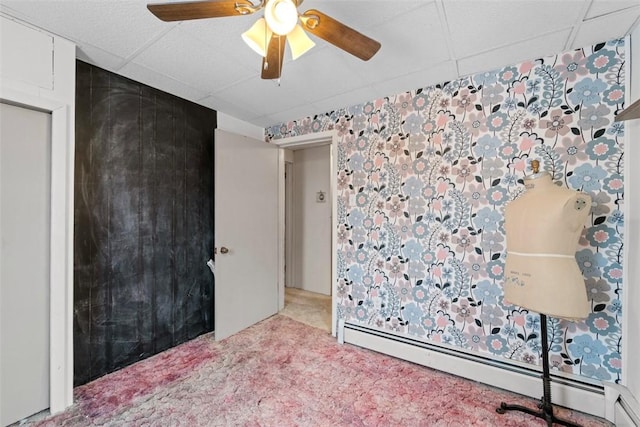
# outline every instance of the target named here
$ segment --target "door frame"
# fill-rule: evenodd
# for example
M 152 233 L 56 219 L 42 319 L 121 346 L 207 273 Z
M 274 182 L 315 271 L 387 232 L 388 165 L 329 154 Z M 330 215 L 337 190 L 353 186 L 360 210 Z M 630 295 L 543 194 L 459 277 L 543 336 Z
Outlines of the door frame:
M 73 241 L 74 219 L 74 169 L 75 147 L 74 117 L 68 112 L 73 111 L 73 106 L 59 100 L 43 98 L 18 91 L 2 88 L 0 100 L 5 103 L 51 114 L 51 150 L 50 263 L 50 348 L 49 409 L 52 414 L 60 412 L 73 403 Z
M 279 147 L 279 170 L 284 172 L 279 174 L 279 187 L 278 191 L 279 205 L 279 240 L 278 244 L 279 276 L 279 311 L 284 308 L 285 289 L 284 285 L 285 243 L 285 182 L 284 178 L 285 162 L 285 154 L 284 149 L 298 149 L 324 145 L 330 145 L 330 175 L 331 207 L 331 225 L 332 229 L 331 238 L 331 302 L 331 312 L 332 320 L 331 333 L 335 338 L 337 331 L 337 315 L 336 304 L 337 282 L 337 201 L 338 194 L 337 189 L 337 159 L 338 139 L 336 130 L 320 132 L 275 140 L 271 142 Z

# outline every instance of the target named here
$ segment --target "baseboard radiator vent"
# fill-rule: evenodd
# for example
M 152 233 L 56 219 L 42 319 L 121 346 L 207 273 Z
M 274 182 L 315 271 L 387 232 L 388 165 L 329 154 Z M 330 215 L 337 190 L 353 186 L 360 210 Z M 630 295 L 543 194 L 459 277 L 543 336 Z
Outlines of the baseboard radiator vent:
M 640 427 L 640 406 L 632 394 L 625 386 L 605 382 L 604 386 L 606 403 L 607 401 L 605 418 L 613 423 L 618 427 Z
M 338 341 L 344 342 L 412 362 L 420 365 L 449 373 L 537 399 L 541 398 L 543 391 L 541 372 L 530 367 L 513 364 L 469 353 L 448 347 L 431 344 L 356 324 L 339 322 L 337 331 Z M 576 379 L 552 374 L 552 400 L 554 405 L 562 406 L 600 417 L 605 417 L 605 390 L 602 384 L 583 381 Z M 496 402 L 497 407 L 501 402 Z

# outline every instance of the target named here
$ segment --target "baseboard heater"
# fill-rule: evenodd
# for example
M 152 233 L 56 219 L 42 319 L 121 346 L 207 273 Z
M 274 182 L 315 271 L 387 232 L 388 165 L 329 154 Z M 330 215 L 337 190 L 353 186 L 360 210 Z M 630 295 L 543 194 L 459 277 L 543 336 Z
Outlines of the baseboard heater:
M 385 354 L 472 380 L 538 399 L 542 396 L 542 387 L 541 372 L 531 367 L 501 361 L 463 351 L 453 348 L 427 343 L 384 331 L 356 324 L 340 322 L 338 326 L 338 340 Z M 554 405 L 562 406 L 600 417 L 605 417 L 605 395 L 602 383 L 583 381 L 578 378 L 570 378 L 552 374 L 552 400 Z M 501 402 L 495 402 L 497 407 Z

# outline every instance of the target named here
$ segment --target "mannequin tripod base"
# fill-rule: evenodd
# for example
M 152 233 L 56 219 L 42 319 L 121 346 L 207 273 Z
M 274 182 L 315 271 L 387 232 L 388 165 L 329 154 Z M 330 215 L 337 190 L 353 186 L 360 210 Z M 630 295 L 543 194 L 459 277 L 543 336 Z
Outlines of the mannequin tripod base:
M 556 424 L 571 427 L 581 427 L 580 425 L 564 419 L 558 418 L 553 414 L 553 410 L 550 405 L 546 411 L 542 402 L 537 405 L 542 409 L 537 411 L 530 408 L 519 405 L 511 404 L 506 404 L 505 402 L 501 402 L 500 407 L 496 408 L 496 413 L 503 414 L 508 411 L 512 410 L 524 412 L 539 418 L 546 420 L 548 427 L 550 427 Z

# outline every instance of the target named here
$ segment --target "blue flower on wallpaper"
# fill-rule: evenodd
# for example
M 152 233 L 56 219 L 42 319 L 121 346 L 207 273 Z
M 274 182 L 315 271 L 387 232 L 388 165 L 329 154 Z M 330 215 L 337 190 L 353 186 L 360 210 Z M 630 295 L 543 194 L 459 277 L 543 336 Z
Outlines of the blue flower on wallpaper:
M 411 239 L 405 243 L 402 250 L 405 257 L 406 258 L 411 260 L 415 260 L 419 259 L 424 249 L 421 243 L 414 239 Z
M 419 197 L 423 189 L 424 185 L 423 181 L 417 177 L 413 176 L 407 179 L 403 184 L 402 190 L 404 194 L 413 197 Z
M 497 132 L 505 128 L 509 122 L 509 117 L 504 112 L 498 111 L 487 117 L 487 126 L 488 130 L 493 132 Z
M 364 321 L 367 320 L 368 316 L 368 310 L 363 305 L 359 305 L 355 307 L 354 312 L 356 319 L 360 321 Z
M 419 133 L 422 127 L 423 123 L 422 117 L 417 113 L 415 113 L 410 115 L 405 119 L 403 127 L 405 132 L 410 134 L 414 134 Z
M 574 358 L 582 359 L 583 362 L 587 364 L 600 364 L 602 355 L 604 355 L 608 352 L 606 347 L 599 341 L 595 340 L 588 334 L 582 334 L 573 338 L 573 342 L 569 344 L 569 349 Z
M 600 100 L 600 93 L 607 89 L 606 83 L 599 79 L 586 78 L 575 84 L 572 91 L 568 96 L 570 101 L 576 104 L 582 104 L 586 106 L 597 104 Z
M 616 373 L 621 373 L 622 369 L 622 359 L 620 353 L 614 352 L 615 353 L 607 354 L 604 358 L 604 364 L 609 371 Z
M 364 222 L 365 217 L 364 213 L 361 210 L 357 209 L 353 209 L 348 215 L 348 219 L 350 224 L 354 227 L 359 227 L 363 225 L 363 220 Z
M 604 276 L 608 279 L 613 282 L 618 282 L 622 281 L 623 275 L 623 270 L 621 264 L 617 263 L 612 263 L 604 267 Z
M 580 189 L 586 192 L 596 191 L 595 190 L 600 190 L 601 182 L 607 175 L 606 171 L 601 167 L 585 163 L 574 169 L 573 173 L 568 179 L 569 183 L 576 189 Z
M 420 307 L 415 303 L 410 303 L 404 307 L 403 312 L 403 318 L 411 323 L 419 323 L 420 319 L 424 316 L 424 313 Z
M 487 273 L 490 278 L 496 280 L 501 281 L 504 276 L 504 262 L 500 259 L 490 261 L 487 265 Z
M 617 56 L 615 52 L 607 49 L 602 49 L 593 53 L 587 57 L 586 66 L 591 72 L 595 74 L 600 73 L 606 72 L 609 68 L 617 63 Z
M 486 134 L 478 139 L 477 144 L 474 148 L 474 153 L 477 157 L 488 158 L 492 158 L 497 156 L 497 150 L 501 144 L 501 140 L 497 136 Z
M 505 203 L 508 199 L 508 193 L 505 188 L 496 186 L 489 189 L 486 194 L 486 198 L 489 203 L 493 205 L 501 205 Z
M 484 73 L 476 74 L 473 78 L 473 79 L 476 85 L 486 85 L 495 83 L 497 80 L 497 72 L 495 71 L 489 71 Z
M 482 301 L 486 304 L 489 303 L 493 303 L 497 302 L 498 297 L 502 294 L 501 288 L 495 283 L 491 281 L 487 280 L 482 281 L 478 282 L 474 290 L 474 294 L 477 300 Z
M 587 325 L 588 325 L 591 332 L 595 334 L 607 334 L 615 332 L 619 330 L 616 319 L 602 312 L 596 313 L 590 313 L 586 321 Z
M 607 262 L 603 255 L 597 252 L 595 253 L 588 249 L 582 249 L 576 253 L 576 260 L 581 271 L 586 278 L 595 277 L 600 276 L 600 268 L 605 266 Z
M 624 103 L 624 87 L 618 84 L 613 84 L 607 89 L 603 93 L 603 99 L 608 105 L 613 106 L 618 106 Z
M 338 228 L 344 236 L 338 248 L 340 289 L 336 296 L 341 318 L 438 344 L 447 343 L 493 358 L 539 365 L 540 346 L 540 315 L 504 303 L 502 293 L 507 242 L 504 227 L 504 208 L 526 191 L 523 184 L 531 160 L 537 159 L 561 186 L 589 193 L 592 199 L 589 218 L 576 249 L 576 261 L 585 279 L 592 311 L 587 320 L 566 326 L 550 319 L 548 326 L 553 340 L 551 355 L 563 371 L 596 379 L 619 380 L 621 376 L 620 346 L 622 314 L 623 270 L 620 259 L 624 228 L 624 176 L 621 161 L 624 155 L 624 122 L 615 122 L 615 113 L 625 108 L 624 39 L 524 62 L 434 86 L 421 88 L 288 123 L 274 125 L 265 131 L 270 139 L 335 129 L 338 136 L 340 213 Z
M 512 66 L 509 66 L 504 68 L 498 72 L 498 78 L 500 82 L 505 85 L 508 85 L 513 82 L 519 77 L 519 73 L 516 67 Z
M 362 170 L 365 159 L 363 155 L 359 153 L 354 153 L 348 160 L 349 163 L 351 167 L 355 170 Z
M 616 242 L 620 239 L 616 230 L 603 224 L 599 224 L 601 225 L 594 226 L 587 229 L 586 237 L 593 246 L 606 247 L 612 243 Z
M 355 283 L 361 283 L 364 275 L 364 271 L 363 271 L 362 267 L 356 264 L 357 265 L 351 265 L 348 270 L 349 279 Z
M 586 151 L 589 156 L 592 160 L 604 160 L 608 158 L 611 154 L 615 153 L 617 148 L 614 140 L 609 138 L 604 137 L 600 137 L 590 141 L 587 145 Z
M 497 334 L 492 334 L 487 337 L 486 342 L 487 347 L 489 351 L 495 355 L 501 355 L 507 352 L 509 348 L 507 341 L 501 336 Z
M 486 232 L 497 231 L 499 224 L 503 219 L 499 212 L 491 208 L 487 207 L 482 207 L 477 213 L 473 221 L 474 225 L 477 229 L 481 229 Z
M 606 381 L 611 379 L 611 375 L 607 369 L 601 366 L 587 364 L 582 366 L 582 373 L 588 376 L 602 381 Z
M 624 184 L 623 179 L 621 175 L 617 173 L 613 173 L 603 180 L 603 189 L 611 194 L 624 193 Z

